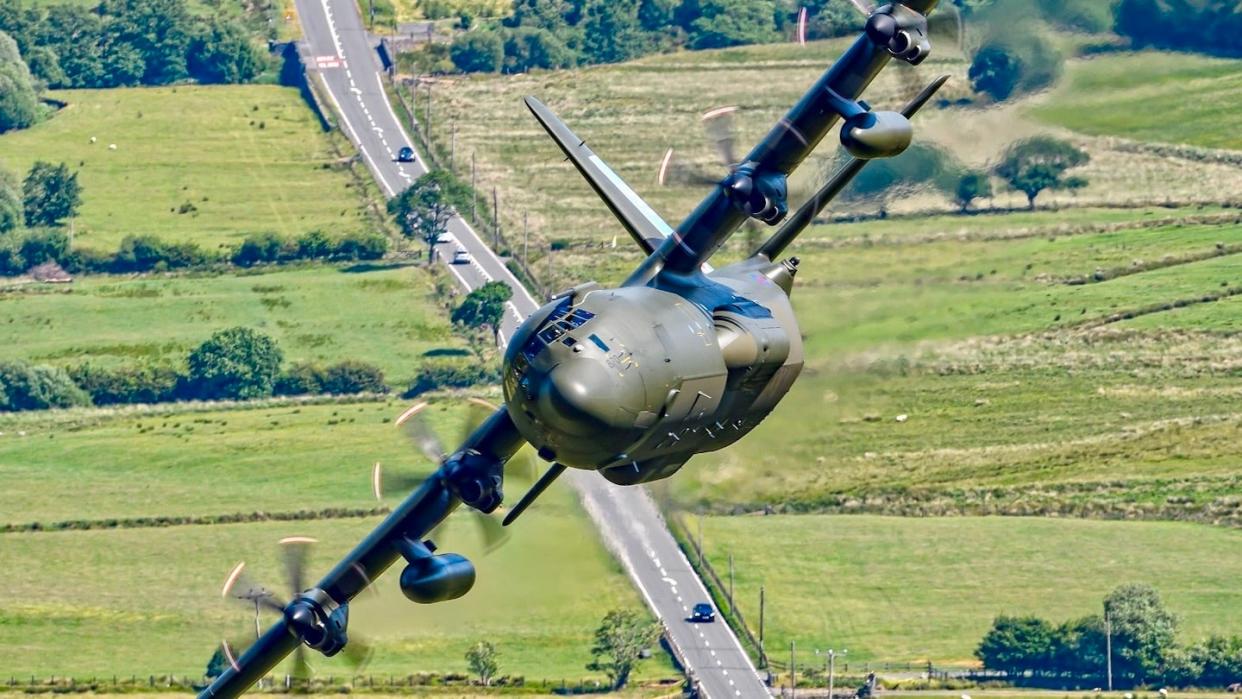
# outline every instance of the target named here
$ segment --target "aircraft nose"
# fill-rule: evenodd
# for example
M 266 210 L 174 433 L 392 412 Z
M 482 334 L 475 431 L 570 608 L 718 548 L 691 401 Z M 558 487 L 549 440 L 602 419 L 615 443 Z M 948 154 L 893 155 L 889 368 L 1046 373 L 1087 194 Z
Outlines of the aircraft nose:
M 614 375 L 598 362 L 587 360 L 573 360 L 557 366 L 548 373 L 541 385 L 538 402 L 546 420 L 561 431 L 572 434 L 586 435 L 597 434 L 599 430 L 610 427 L 616 416 L 616 391 Z

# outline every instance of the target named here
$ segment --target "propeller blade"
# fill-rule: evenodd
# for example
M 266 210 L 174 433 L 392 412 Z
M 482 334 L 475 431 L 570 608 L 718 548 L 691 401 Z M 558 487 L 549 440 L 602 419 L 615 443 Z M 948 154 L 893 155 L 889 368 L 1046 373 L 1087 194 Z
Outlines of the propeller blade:
M 428 477 L 401 472 L 394 472 L 384 469 L 379 461 L 372 468 L 371 481 L 372 490 L 376 500 L 382 502 L 384 493 L 389 492 L 407 493 L 423 485 Z
M 295 536 L 281 539 L 282 556 L 287 578 L 292 595 L 297 595 L 306 589 L 305 582 L 305 576 L 310 548 L 318 540 L 308 537 Z
M 734 121 L 734 115 L 737 110 L 737 106 L 728 106 L 711 110 L 703 115 L 702 120 L 708 132 L 709 137 L 717 149 L 725 166 L 732 170 L 738 163 L 736 155 L 736 133 Z
M 471 511 L 477 525 L 486 552 L 491 553 L 509 540 L 509 535 L 500 521 L 496 517 L 478 512 Z
M 807 27 L 808 19 L 808 8 L 804 6 L 800 8 L 798 17 L 797 32 L 797 40 L 800 46 L 806 46 Z
M 523 447 L 508 461 L 505 467 L 505 477 L 506 483 L 511 482 L 520 485 L 528 485 L 534 482 L 537 471 L 532 449 L 528 447 Z
M 662 160 L 658 171 L 657 182 L 662 187 L 667 185 L 667 180 L 668 170 L 674 153 L 674 149 L 670 147 L 666 152 Z
M 243 601 L 250 608 L 257 602 L 261 608 L 280 613 L 284 610 L 285 603 L 276 592 L 254 581 L 245 571 L 245 563 L 241 562 L 234 567 L 227 578 L 222 591 L 222 597 Z
M 394 422 L 411 441 L 422 455 L 438 467 L 445 459 L 447 454 L 441 441 L 421 414 L 431 405 L 426 402 L 420 402 L 407 410 Z
M 303 680 L 308 680 L 311 674 L 311 669 L 306 656 L 306 645 L 299 643 L 293 653 L 291 676 Z
M 850 0 L 851 4 L 865 17 L 870 17 L 875 10 L 875 7 L 861 0 Z
M 341 654 L 349 665 L 357 672 L 362 671 L 370 662 L 374 655 L 374 647 L 368 642 L 359 638 L 351 638 L 342 651 Z
M 480 398 L 468 398 L 468 402 L 466 417 L 462 425 L 462 432 L 459 444 L 465 444 L 473 433 L 498 409 L 496 405 Z

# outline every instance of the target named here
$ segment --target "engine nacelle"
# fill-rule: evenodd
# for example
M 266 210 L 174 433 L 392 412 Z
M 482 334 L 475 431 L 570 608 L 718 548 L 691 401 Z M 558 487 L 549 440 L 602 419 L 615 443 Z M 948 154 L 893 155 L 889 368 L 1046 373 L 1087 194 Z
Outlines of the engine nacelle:
M 911 123 L 901 113 L 884 111 L 876 112 L 869 111 L 849 117 L 840 129 L 840 139 L 843 146 L 852 157 L 864 160 L 897 156 L 904 152 L 912 142 L 913 130 Z
M 726 191 L 733 202 L 750 216 L 770 225 L 774 225 L 784 219 L 788 212 L 788 193 L 786 176 L 778 172 L 769 172 L 755 173 L 755 163 L 748 162 L 741 165 L 725 182 Z
M 476 578 L 475 568 L 469 560 L 458 554 L 447 553 L 434 555 L 412 561 L 403 570 L 400 577 L 400 586 L 404 595 L 412 601 L 421 604 L 431 604 L 460 598 L 472 588 Z

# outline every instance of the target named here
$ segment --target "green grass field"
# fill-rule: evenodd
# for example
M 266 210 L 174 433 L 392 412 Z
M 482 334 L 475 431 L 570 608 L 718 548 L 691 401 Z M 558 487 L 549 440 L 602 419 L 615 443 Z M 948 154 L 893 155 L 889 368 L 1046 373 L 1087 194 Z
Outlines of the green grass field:
M 1186 144 L 1214 148 L 1242 149 L 1242 136 L 1229 124 L 1234 123 L 1238 103 L 1242 96 L 1242 61 L 1211 58 L 1190 54 L 1151 52 L 1102 56 L 1069 63 L 1068 80 L 1053 93 L 1047 103 L 1035 107 L 1031 112 L 1036 118 L 1087 134 L 1125 137 L 1141 141 Z
M 311 570 L 321 574 L 379 521 L 374 519 L 31 534 L 4 534 L 0 558 L 7 569 L 21 569 L 0 606 L 0 641 L 6 649 L 6 671 L 18 674 L 200 674 L 221 638 L 243 638 L 253 630 L 252 611 L 220 598 L 220 586 L 234 563 L 245 559 L 258 580 L 281 590 L 277 539 L 293 534 L 317 537 L 321 542 Z M 425 609 L 408 602 L 397 589 L 395 571 L 376 581 L 377 596 L 363 597 L 351 610 L 351 631 L 377 646 L 370 672 L 388 674 L 465 671 L 464 651 L 474 642 L 488 638 L 500 648 L 503 672 L 560 679 L 588 677 L 590 638 L 603 615 L 612 608 L 640 608 L 640 601 L 619 569 L 593 537 L 581 537 L 582 515 L 565 490 L 542 502 L 509 545 L 485 558 L 471 536 L 460 536 L 451 547 L 474 558 L 480 575 L 476 588 L 462 600 Z M 350 673 L 341 660 L 312 660 L 318 673 L 341 675 Z M 652 661 L 646 674 L 669 674 L 668 667 Z M 554 560 L 557 575 L 545 574 Z
M 285 269 L 275 268 L 234 275 L 123 276 L 86 276 L 65 287 L 13 287 L 0 294 L 0 326 L 24 330 L 0 347 L 0 357 L 63 365 L 91 362 L 106 365 L 131 365 L 146 362 L 178 365 L 190 350 L 218 330 L 239 325 L 255 328 L 276 338 L 288 361 L 333 362 L 352 359 L 375 363 L 399 388 L 417 373 L 428 351 L 465 352 L 465 342 L 455 335 L 436 299 L 434 286 L 426 269 L 412 265 L 317 265 Z
M 404 406 L 390 402 L 169 413 L 94 411 L 8 418 L 0 429 L 0 478 L 6 485 L 5 522 L 21 522 L 374 506 L 369 480 L 371 464 L 381 460 L 389 470 L 423 474 L 431 469 L 390 424 Z M 379 521 L 373 518 L 0 535 L 0 567 L 19 571 L 0 606 L 0 643 L 6 650 L 5 670 L 18 674 L 195 674 L 201 672 L 217 640 L 245 634 L 249 617 L 245 609 L 221 602 L 218 587 L 234 562 L 246 559 L 260 580 L 279 585 L 276 542 L 282 535 L 305 534 L 322 540 L 312 570 L 322 572 Z M 568 486 L 560 485 L 514 529 L 509 545 L 485 557 L 466 513 L 455 514 L 440 543 L 477 560 L 479 586 L 463 601 L 431 608 L 417 608 L 397 593 L 393 574 L 379 581 L 380 596 L 364 598 L 354 609 L 352 629 L 378 644 L 372 672 L 464 671 L 463 651 L 476 639 L 490 639 L 501 648 L 503 672 L 550 679 L 587 677 L 589 639 L 603 613 L 615 607 L 639 608 L 640 603 L 623 574 L 593 536 L 581 536 L 586 521 Z M 447 439 L 455 437 L 463 403 L 444 400 L 430 415 Z M 661 661 L 653 661 L 642 676 L 665 676 L 672 671 Z M 315 664 L 325 674 L 346 672 L 338 661 Z M 387 502 L 396 503 L 405 493 L 389 492 Z
M 295 89 L 270 86 L 171 87 L 52 92 L 49 96 L 69 105 L 36 127 L 0 136 L 0 165 L 22 176 L 34 160 L 64 161 L 80 175 L 83 205 L 74 223 L 76 244 L 110 252 L 128 234 L 152 234 L 167 240 L 194 240 L 209 249 L 235 243 L 248 234 L 269 230 L 292 236 L 316 229 L 335 234 L 367 229 L 364 195 L 357 190 L 348 172 L 337 165 L 328 139 Z M 187 202 L 197 209 L 190 213 L 178 213 Z
M 766 587 L 766 646 L 774 658 L 785 659 L 792 639 L 807 664 L 812 648 L 847 648 L 849 662 L 900 661 L 970 662 L 976 644 L 997 614 L 1036 614 L 1057 622 L 1099 612 L 1103 597 L 1116 586 L 1133 581 L 1154 584 L 1171 610 L 1179 614 L 1182 639 L 1193 641 L 1212 633 L 1233 633 L 1242 623 L 1242 594 L 1235 583 L 1242 561 L 1236 554 L 1242 544 L 1242 532 L 1175 523 L 1129 523 L 1023 518 L 914 519 L 877 517 L 775 516 L 771 517 L 705 517 L 703 524 L 705 545 L 714 569 L 726 575 L 729 554 L 734 555 L 737 603 L 752 625 L 757 625 L 759 585 Z

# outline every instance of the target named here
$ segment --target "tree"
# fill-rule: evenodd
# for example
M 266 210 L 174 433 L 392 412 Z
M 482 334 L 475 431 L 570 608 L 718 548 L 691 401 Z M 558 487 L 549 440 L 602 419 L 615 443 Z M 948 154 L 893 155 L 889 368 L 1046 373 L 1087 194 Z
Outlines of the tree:
M 504 60 L 504 43 L 496 31 L 471 31 L 458 36 L 454 40 L 450 49 L 451 60 L 458 70 L 468 73 L 475 72 L 498 72 Z
M 1054 638 L 1053 629 L 1049 623 L 1036 617 L 1014 617 L 1001 615 L 995 619 L 992 626 L 975 651 L 975 656 L 983 662 L 985 668 L 1004 671 L 1012 677 L 1019 677 L 1027 672 L 1040 673 L 1050 668 L 1054 649 Z
M 283 358 L 282 353 L 273 339 L 252 329 L 236 327 L 217 332 L 189 354 L 189 381 L 196 396 L 205 399 L 229 399 L 244 400 L 270 396 Z
M 22 226 L 23 218 L 22 200 L 18 183 L 16 177 L 8 171 L 0 167 L 0 236 L 9 233 Z
M 494 340 L 498 343 L 501 324 L 505 310 L 505 304 L 512 298 L 513 291 L 506 283 L 494 281 L 483 285 L 468 294 L 461 304 L 452 312 L 451 321 L 473 329 L 489 328 L 492 332 Z
M 234 84 L 251 81 L 262 69 L 262 61 L 246 30 L 235 22 L 220 22 L 201 27 L 189 44 L 187 65 L 190 75 L 202 83 Z
M 44 366 L 34 366 L 18 361 L 0 362 L 0 412 L 9 411 L 41 410 L 90 405 L 90 400 L 86 393 L 74 383 L 63 369 Z
M 990 96 L 997 101 L 1004 100 L 1017 93 L 1033 91 L 1050 85 L 1059 77 L 1063 66 L 1063 59 L 1051 42 L 1037 31 L 1015 33 L 1007 31 L 986 41 L 975 53 L 968 74 L 973 90 Z
M 471 197 L 469 189 L 448 172 L 443 170 L 434 170 L 422 176 L 412 185 L 395 198 L 388 201 L 388 209 L 406 237 L 419 237 L 428 247 L 428 264 L 433 261 L 434 247 L 447 229 L 448 224 L 457 209 L 467 205 Z
M 520 27 L 506 31 L 503 52 L 504 56 L 503 63 L 506 72 L 517 73 L 526 72 L 532 69 L 545 69 L 566 68 L 575 64 L 575 55 L 556 34 L 534 27 Z
M 774 0 L 700 0 L 701 16 L 691 22 L 690 46 L 696 49 L 718 48 L 771 41 L 776 38 L 775 16 L 776 10 Z
M 18 49 L 16 42 L 6 32 L 0 31 L 0 133 L 10 130 L 25 128 L 33 124 L 37 116 L 38 101 L 32 76 Z
M 1052 667 L 1055 672 L 1081 678 L 1100 678 L 1104 677 L 1107 661 L 1107 645 L 1104 620 L 1098 614 L 1066 622 L 1058 626 L 1054 634 L 1054 644 L 1052 658 Z
M 661 632 L 659 624 L 651 622 L 638 613 L 628 610 L 613 610 L 606 615 L 595 634 L 595 641 L 591 651 L 593 659 L 585 668 L 591 671 L 603 672 L 610 678 L 614 691 L 623 688 L 642 653 L 659 639 Z
M 954 201 L 959 207 L 961 213 L 967 213 L 975 199 L 992 197 L 993 192 L 991 181 L 987 173 L 978 171 L 967 171 L 959 176 L 953 193 Z
M 131 46 L 142 63 L 141 83 L 154 85 L 165 84 L 187 77 L 187 51 L 194 25 L 185 0 L 103 0 L 98 10 L 109 18 L 106 26 L 110 44 Z
M 583 23 L 584 38 L 582 49 L 585 59 L 592 63 L 612 63 L 626 61 L 645 53 L 650 43 L 642 28 L 639 19 L 640 0 L 594 0 L 586 6 Z
M 929 185 L 943 188 L 946 174 L 949 170 L 949 157 L 942 149 L 925 144 L 913 144 L 903 154 L 890 158 L 878 159 L 868 164 L 854 180 L 846 191 L 846 198 L 856 200 L 879 200 L 881 218 L 887 215 L 888 202 L 891 198 Z
M 20 245 L 20 254 L 28 269 L 50 261 L 59 261 L 65 258 L 69 247 L 68 235 L 59 230 L 42 230 L 40 231 L 28 231 Z
M 1136 686 L 1156 677 L 1168 652 L 1175 644 L 1177 618 L 1165 608 L 1158 592 L 1148 584 L 1128 584 L 1116 588 L 1104 601 L 1105 613 L 1113 634 L 1114 673 L 1129 678 Z
M 479 676 L 480 681 L 483 686 L 490 686 L 491 681 L 498 671 L 498 652 L 492 643 L 485 641 L 479 641 L 466 652 L 465 657 L 471 672 Z
M 1048 136 L 1037 136 L 1011 145 L 994 171 L 997 176 L 1005 180 L 1012 189 L 1023 192 L 1027 196 L 1029 208 L 1034 211 L 1036 198 L 1043 190 L 1076 189 L 1086 186 L 1087 180 L 1077 177 L 1064 177 L 1066 171 L 1085 164 L 1090 160 L 1089 155 L 1068 142 Z
M 64 162 L 56 165 L 43 161 L 36 161 L 23 182 L 23 201 L 26 226 L 57 226 L 65 219 L 74 215 L 81 203 L 81 187 L 77 179 L 77 173 L 71 173 Z

